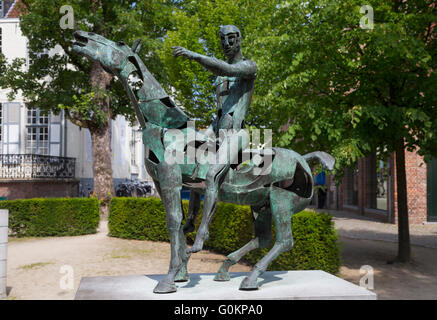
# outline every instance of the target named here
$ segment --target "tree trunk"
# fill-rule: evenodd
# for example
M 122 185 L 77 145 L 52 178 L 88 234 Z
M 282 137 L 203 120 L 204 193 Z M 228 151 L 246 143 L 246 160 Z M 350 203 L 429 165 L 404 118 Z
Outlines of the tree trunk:
M 398 217 L 398 255 L 395 261 L 402 262 L 406 262 L 410 261 L 411 253 L 409 227 L 408 215 L 407 192 L 406 172 L 405 165 L 405 147 L 403 138 L 397 142 L 396 149 L 396 166 L 397 188 Z
M 110 100 L 108 96 L 96 96 L 97 102 L 101 107 L 101 111 L 105 114 L 105 118 L 104 122 L 93 128 L 89 128 L 92 142 L 93 162 L 94 193 L 100 201 L 100 210 L 103 219 L 107 219 L 109 212 L 109 203 L 112 197 L 115 193 L 114 190 L 113 175 L 111 159 L 112 150 L 111 149 L 111 129 Z M 112 76 L 103 70 L 99 63 L 94 62 L 91 69 L 90 80 L 92 87 L 101 92 L 105 92 L 111 81 Z

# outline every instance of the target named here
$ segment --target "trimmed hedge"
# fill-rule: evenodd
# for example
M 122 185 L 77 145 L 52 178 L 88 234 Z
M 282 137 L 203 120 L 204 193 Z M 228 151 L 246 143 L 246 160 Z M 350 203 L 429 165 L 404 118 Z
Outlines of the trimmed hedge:
M 291 270 L 290 267 L 295 270 L 323 270 L 333 274 L 337 274 L 341 265 L 340 254 L 340 249 L 338 243 L 338 235 L 333 226 L 332 217 L 326 214 L 308 210 L 306 210 L 292 216 L 292 229 L 294 242 L 294 246 L 292 250 L 284 253 L 271 263 L 268 270 Z M 247 255 L 247 260 L 252 263 L 256 263 L 260 259 L 266 254 L 268 250 L 264 249 Z
M 0 209 L 9 209 L 9 227 L 12 231 L 12 235 L 17 237 L 34 236 L 38 237 L 51 236 L 72 236 L 96 233 L 100 218 L 99 207 L 99 203 L 97 199 L 93 198 L 37 198 L 33 199 L 25 199 L 0 201 Z
M 330 215 L 307 210 L 292 216 L 292 228 L 294 240 L 294 248 L 290 251 L 283 254 L 270 264 L 269 270 L 322 270 L 334 274 L 338 273 L 340 265 L 340 250 L 337 242 L 338 236 L 331 219 Z M 166 218 L 163 206 L 160 199 L 154 198 L 112 198 L 109 217 L 109 236 L 131 239 L 159 241 L 169 241 L 169 236 L 166 227 Z M 240 248 L 253 238 L 253 227 L 250 207 L 225 203 L 219 203 L 214 217 L 209 228 L 210 236 L 204 247 L 216 252 L 228 254 Z M 269 249 L 257 249 L 245 256 L 244 260 L 252 264 L 256 263 L 267 253 Z M 193 244 L 196 233 L 194 232 L 187 235 L 187 241 Z M 196 229 L 200 224 L 202 207 L 196 221 Z M 188 201 L 183 201 L 183 209 L 187 213 Z M 273 225 L 272 246 L 275 238 L 275 230 Z
M 110 236 L 128 239 L 159 241 L 169 241 L 169 235 L 166 228 L 166 219 L 165 212 L 161 200 L 157 198 L 133 198 L 117 197 L 111 199 L 108 226 Z

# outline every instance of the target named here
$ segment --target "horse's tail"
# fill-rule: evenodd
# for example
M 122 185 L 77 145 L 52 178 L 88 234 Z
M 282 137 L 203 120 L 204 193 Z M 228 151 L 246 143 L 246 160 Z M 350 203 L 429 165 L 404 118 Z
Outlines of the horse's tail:
M 318 160 L 325 168 L 329 170 L 333 170 L 335 163 L 335 158 L 328 154 L 328 153 L 321 151 L 316 151 L 303 155 L 303 157 L 307 162 L 311 160 Z

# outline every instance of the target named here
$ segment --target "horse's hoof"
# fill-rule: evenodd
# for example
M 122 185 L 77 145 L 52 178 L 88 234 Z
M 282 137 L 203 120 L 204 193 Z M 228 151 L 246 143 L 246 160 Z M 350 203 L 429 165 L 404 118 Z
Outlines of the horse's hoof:
M 241 283 L 239 289 L 242 290 L 247 290 L 245 291 L 254 290 L 258 290 L 258 287 L 256 279 L 255 280 L 255 281 L 250 280 L 249 277 L 245 277 Z
M 189 281 L 189 276 L 185 276 L 187 277 L 175 278 L 175 282 L 185 282 Z
M 214 280 L 215 281 L 230 281 L 230 277 L 228 272 L 220 272 L 220 271 L 215 275 Z
M 204 245 L 200 245 L 195 243 L 192 247 L 186 250 L 186 253 L 189 254 L 198 252 L 202 250 L 203 246 Z
M 174 281 L 177 282 L 185 282 L 189 280 L 189 274 L 187 270 L 187 266 L 186 263 L 187 263 L 186 261 L 176 274 Z
M 176 285 L 175 287 L 174 283 L 169 283 L 164 281 L 160 281 L 156 287 L 154 288 L 153 292 L 157 294 L 163 294 L 176 292 L 177 290 Z
M 178 275 L 177 274 L 174 281 L 177 282 L 185 282 L 189 281 L 189 274 L 187 273 L 184 274 Z

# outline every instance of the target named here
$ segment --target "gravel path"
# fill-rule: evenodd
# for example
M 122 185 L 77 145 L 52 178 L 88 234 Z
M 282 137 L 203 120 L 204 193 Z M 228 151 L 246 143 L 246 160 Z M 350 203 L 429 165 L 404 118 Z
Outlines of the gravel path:
M 7 282 L 8 299 L 73 299 L 81 278 L 93 276 L 119 275 L 158 274 L 167 273 L 170 259 L 170 243 L 120 239 L 107 236 L 107 223 L 102 223 L 98 234 L 72 237 L 61 237 L 9 239 L 8 251 Z M 189 273 L 216 273 L 226 257 L 222 255 L 211 253 L 205 250 L 192 255 L 188 265 Z M 61 281 L 64 287 L 68 269 L 73 271 L 74 287 L 70 289 L 61 289 Z M 243 264 L 237 264 L 231 268 L 231 271 L 239 272 L 249 271 L 250 267 Z

